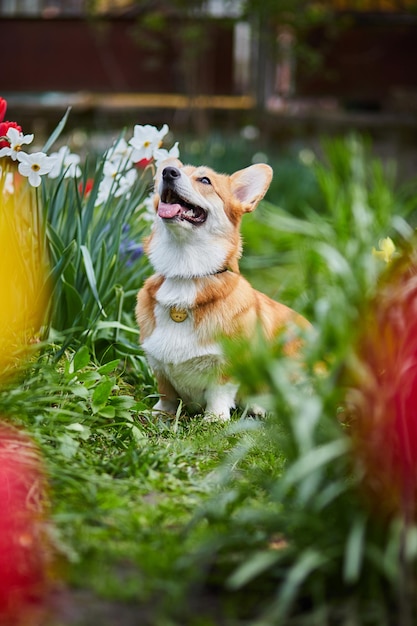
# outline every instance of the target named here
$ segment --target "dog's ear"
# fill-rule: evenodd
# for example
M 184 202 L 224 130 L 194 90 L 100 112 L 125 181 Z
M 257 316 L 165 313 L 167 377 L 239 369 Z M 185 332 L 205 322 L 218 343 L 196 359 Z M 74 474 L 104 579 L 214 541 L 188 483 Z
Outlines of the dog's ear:
M 256 164 L 235 172 L 231 177 L 231 187 L 233 195 L 238 199 L 242 206 L 243 212 L 250 212 L 254 210 L 259 202 L 264 196 L 271 182 L 273 173 L 272 168 L 265 164 Z
M 179 168 L 183 167 L 182 162 L 178 159 L 174 157 L 170 157 L 160 162 L 156 171 L 154 179 L 155 183 L 155 191 L 158 191 L 159 184 L 162 177 L 162 172 L 165 167 L 170 166 Z

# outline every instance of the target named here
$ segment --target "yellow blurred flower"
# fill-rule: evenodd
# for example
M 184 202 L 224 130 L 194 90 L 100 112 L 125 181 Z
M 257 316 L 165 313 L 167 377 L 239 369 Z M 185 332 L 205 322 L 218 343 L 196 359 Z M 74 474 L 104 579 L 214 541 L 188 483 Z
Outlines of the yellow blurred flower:
M 10 162 L 5 164 L 6 159 L 2 159 L 3 165 L 0 175 L 0 381 L 12 372 L 16 364 L 20 363 L 21 357 L 28 351 L 28 347 L 35 342 L 45 321 L 49 298 L 47 257 L 45 247 L 44 229 L 35 189 L 29 185 L 28 180 L 18 175 L 17 164 Z
M 396 249 L 395 245 L 390 237 L 387 237 L 379 240 L 379 250 L 377 250 L 373 246 L 372 251 L 373 256 L 381 259 L 387 263 L 391 261 Z

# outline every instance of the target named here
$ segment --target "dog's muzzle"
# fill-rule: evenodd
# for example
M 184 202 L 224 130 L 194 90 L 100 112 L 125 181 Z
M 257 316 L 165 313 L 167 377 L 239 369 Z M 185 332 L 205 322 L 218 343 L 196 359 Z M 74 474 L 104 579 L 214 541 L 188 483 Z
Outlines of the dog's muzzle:
M 179 169 L 172 166 L 167 166 L 162 172 L 162 187 L 160 195 L 160 201 L 158 207 L 158 216 L 165 220 L 182 221 L 186 221 L 194 225 L 201 225 L 207 220 L 207 212 L 202 208 L 192 204 L 178 194 L 176 190 L 177 184 L 181 177 L 181 173 Z

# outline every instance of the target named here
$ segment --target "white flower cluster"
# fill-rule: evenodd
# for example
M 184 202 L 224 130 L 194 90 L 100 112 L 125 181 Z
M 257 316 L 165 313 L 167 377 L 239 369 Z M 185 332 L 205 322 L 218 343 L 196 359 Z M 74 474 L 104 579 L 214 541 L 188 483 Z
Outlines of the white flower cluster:
M 142 163 L 146 166 L 148 162 L 154 162 L 157 168 L 159 163 L 169 157 L 179 158 L 178 141 L 169 151 L 161 147 L 164 137 L 170 132 L 166 123 L 160 130 L 150 125 L 135 125 L 133 137 L 127 142 L 123 137 L 116 141 L 107 153 L 103 169 L 103 177 L 100 183 L 96 202 L 98 206 L 106 201 L 110 193 L 115 197 L 124 195 L 128 196 L 133 185 L 137 178 L 137 170 L 134 166 Z
M 0 149 L 0 157 L 8 156 L 14 161 L 19 161 L 18 170 L 21 175 L 27 177 L 30 184 L 34 187 L 40 187 L 42 176 L 48 174 L 50 178 L 57 178 L 63 170 L 65 177 L 81 175 L 81 171 L 78 165 L 80 159 L 79 155 L 71 154 L 69 148 L 65 146 L 61 148 L 58 152 L 48 155 L 43 152 L 37 152 L 30 154 L 23 151 L 23 146 L 30 144 L 34 138 L 33 134 L 24 135 L 23 133 L 15 128 L 11 127 L 7 130 L 5 139 L 9 141 L 9 145 Z
M 154 162 L 156 166 L 162 161 L 169 157 L 179 158 L 178 141 L 169 151 L 161 147 L 164 137 L 170 132 L 166 123 L 160 130 L 150 125 L 135 125 L 133 137 L 127 142 L 122 138 L 115 142 L 106 154 L 96 204 L 101 204 L 111 195 L 115 197 L 129 194 L 131 189 L 137 178 L 137 171 L 134 164 L 142 162 Z M 18 170 L 21 175 L 27 177 L 30 184 L 34 187 L 39 187 L 43 174 L 51 178 L 57 178 L 62 175 L 66 177 L 81 177 L 82 173 L 79 165 L 80 159 L 78 155 L 71 153 L 67 146 L 61 147 L 59 151 L 48 156 L 45 152 L 26 153 L 23 148 L 34 140 L 34 134 L 26 135 L 11 126 L 7 131 L 5 139 L 10 145 L 0 149 L 0 157 L 9 157 L 14 161 L 19 161 Z M 8 190 L 13 192 L 8 180 Z

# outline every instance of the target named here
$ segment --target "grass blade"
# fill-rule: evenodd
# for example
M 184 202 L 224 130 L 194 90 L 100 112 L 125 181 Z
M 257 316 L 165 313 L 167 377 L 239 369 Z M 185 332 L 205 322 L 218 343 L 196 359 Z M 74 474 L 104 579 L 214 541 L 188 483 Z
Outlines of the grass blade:
M 82 254 L 87 278 L 96 302 L 100 310 L 104 317 L 108 317 L 107 316 L 101 303 L 98 291 L 95 272 L 90 254 L 88 249 L 85 245 L 81 245 L 80 248 Z

